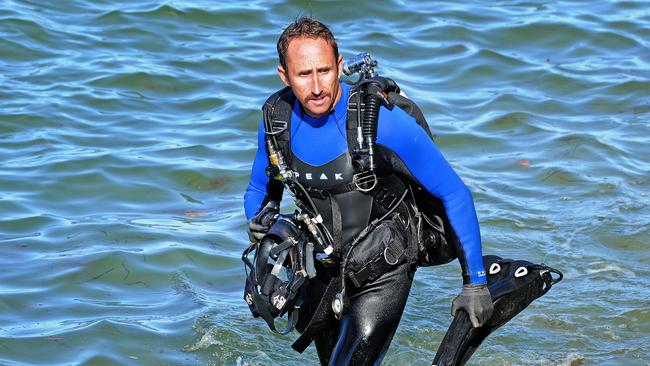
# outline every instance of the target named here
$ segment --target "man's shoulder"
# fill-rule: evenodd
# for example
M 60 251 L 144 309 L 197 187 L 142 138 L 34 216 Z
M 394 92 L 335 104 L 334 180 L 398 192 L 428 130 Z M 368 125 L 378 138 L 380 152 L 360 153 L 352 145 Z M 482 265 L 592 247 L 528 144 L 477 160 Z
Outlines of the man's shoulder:
M 402 145 L 405 141 L 412 141 L 431 140 L 429 133 L 419 124 L 415 117 L 410 114 L 399 106 L 395 105 L 390 109 L 384 106 L 380 109 L 378 125 L 378 142 L 390 147 L 396 144 Z
M 416 119 L 400 107 L 394 104 L 390 109 L 385 106 L 381 107 L 379 115 L 379 123 L 382 124 L 400 127 L 404 127 L 411 126 L 415 127 L 417 124 Z
M 292 89 L 288 86 L 283 87 L 285 88 L 280 89 L 273 93 L 269 96 L 264 104 L 264 108 L 269 107 L 276 105 L 278 103 L 285 102 L 292 105 L 295 98 L 295 94 L 294 96 Z

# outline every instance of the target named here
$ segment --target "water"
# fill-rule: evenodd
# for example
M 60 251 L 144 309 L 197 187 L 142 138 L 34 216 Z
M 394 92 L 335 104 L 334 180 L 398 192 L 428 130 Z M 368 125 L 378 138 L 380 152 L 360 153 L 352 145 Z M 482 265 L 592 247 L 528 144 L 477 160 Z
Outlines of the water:
M 53 2 L 0 1 L 0 341 L 0 365 L 301 365 L 317 363 L 313 347 L 302 356 L 287 348 L 295 336 L 273 336 L 261 320 L 252 320 L 241 297 L 244 270 L 238 256 L 246 244 L 242 198 L 254 155 L 261 103 L 282 84 L 276 74 L 275 43 L 280 32 L 294 17 L 311 13 L 332 26 L 345 58 L 366 50 L 380 61 L 380 72 L 396 79 L 409 96 L 420 104 L 437 138 L 438 145 L 474 193 L 486 253 L 547 263 L 564 271 L 566 280 L 488 339 L 472 359 L 475 365 L 650 365 L 650 254 L 649 149 L 650 89 L 650 3 L 629 1 L 507 1 L 458 4 L 451 2 L 280 2 L 218 3 L 207 1 L 130 2 L 70 0 Z M 429 364 L 450 320 L 449 305 L 461 285 L 458 264 L 420 270 L 400 326 L 384 364 Z

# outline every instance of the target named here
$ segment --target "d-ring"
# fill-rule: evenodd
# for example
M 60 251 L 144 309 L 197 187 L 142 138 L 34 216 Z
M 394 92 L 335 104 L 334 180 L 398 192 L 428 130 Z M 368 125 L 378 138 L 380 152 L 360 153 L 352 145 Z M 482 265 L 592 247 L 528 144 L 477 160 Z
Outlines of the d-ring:
M 368 192 L 372 190 L 376 187 L 377 183 L 377 178 L 374 172 L 363 172 L 353 175 L 353 181 L 357 189 L 362 192 Z M 362 185 L 367 185 L 370 181 L 372 178 L 372 186 L 369 188 L 363 188 Z M 370 175 L 366 174 L 370 173 Z
M 396 257 L 394 262 L 390 262 L 387 255 L 387 250 L 388 252 L 389 247 L 387 247 L 384 249 L 384 253 L 383 253 L 385 261 L 390 265 L 392 266 L 397 264 L 399 262 L 399 258 L 402 256 L 400 255 Z

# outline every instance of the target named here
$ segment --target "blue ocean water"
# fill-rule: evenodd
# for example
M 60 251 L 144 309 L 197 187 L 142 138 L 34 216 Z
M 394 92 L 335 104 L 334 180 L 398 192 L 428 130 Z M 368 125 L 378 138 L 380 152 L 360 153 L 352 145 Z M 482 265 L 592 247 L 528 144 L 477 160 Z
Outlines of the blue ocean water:
M 244 272 L 239 258 L 247 240 L 242 201 L 256 147 L 260 108 L 267 96 L 282 86 L 276 71 L 275 43 L 282 29 L 297 16 L 311 14 L 332 26 L 344 58 L 368 50 L 380 63 L 379 73 L 392 77 L 421 106 L 442 151 L 473 192 L 486 253 L 547 263 L 564 271 L 565 280 L 486 341 L 472 359 L 474 365 L 650 365 L 650 253 L 650 180 L 650 17 L 648 1 L 506 1 L 465 3 L 413 1 L 355 2 L 255 1 L 225 4 L 206 1 L 8 1 L 0 2 L 0 292 L 0 365 L 309 365 L 318 363 L 313 348 L 300 355 L 288 349 L 295 336 L 274 336 L 260 319 L 253 320 L 241 297 Z M 461 284 L 457 263 L 418 271 L 404 317 L 383 364 L 429 364 L 450 321 L 449 307 Z

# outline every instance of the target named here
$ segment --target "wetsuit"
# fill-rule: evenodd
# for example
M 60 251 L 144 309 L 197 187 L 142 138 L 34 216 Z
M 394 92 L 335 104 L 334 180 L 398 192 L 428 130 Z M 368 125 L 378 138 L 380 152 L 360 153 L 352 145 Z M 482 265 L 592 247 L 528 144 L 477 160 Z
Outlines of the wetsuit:
M 443 202 L 448 217 L 461 245 L 459 256 L 463 269 L 464 282 L 476 284 L 487 283 L 482 261 L 480 233 L 471 194 L 426 133 L 411 116 L 396 106 L 391 111 L 381 106 L 377 137 L 377 154 L 402 178 L 424 188 Z M 381 362 L 397 327 L 406 302 L 412 281 L 413 267 L 406 262 L 401 262 L 387 272 L 349 293 L 347 310 L 340 322 L 335 322 L 315 340 L 321 362 L 332 364 L 368 364 Z M 350 87 L 342 82 L 340 99 L 331 113 L 317 119 L 304 114 L 298 101 L 295 102 L 290 125 L 291 149 L 296 161 L 292 167 L 301 174 L 300 179 L 303 184 L 318 187 L 324 184 L 349 181 L 353 171 L 350 165 L 346 132 L 346 113 Z M 249 220 L 259 211 L 267 196 L 266 188 L 269 179 L 265 173 L 268 161 L 262 122 L 258 134 L 258 148 L 244 202 L 246 215 Z M 372 247 L 388 241 L 399 241 L 409 248 L 413 247 L 413 231 L 406 228 L 411 221 L 403 217 L 381 225 L 359 245 L 358 266 L 373 258 Z M 355 214 L 343 220 L 343 244 L 364 227 L 355 227 Z M 317 298 L 322 291 L 322 285 L 315 281 L 309 285 L 305 308 L 314 308 L 309 302 L 310 297 Z M 346 215 L 345 200 L 338 200 L 342 203 L 341 214 Z M 331 217 L 324 215 L 325 223 L 331 227 Z

